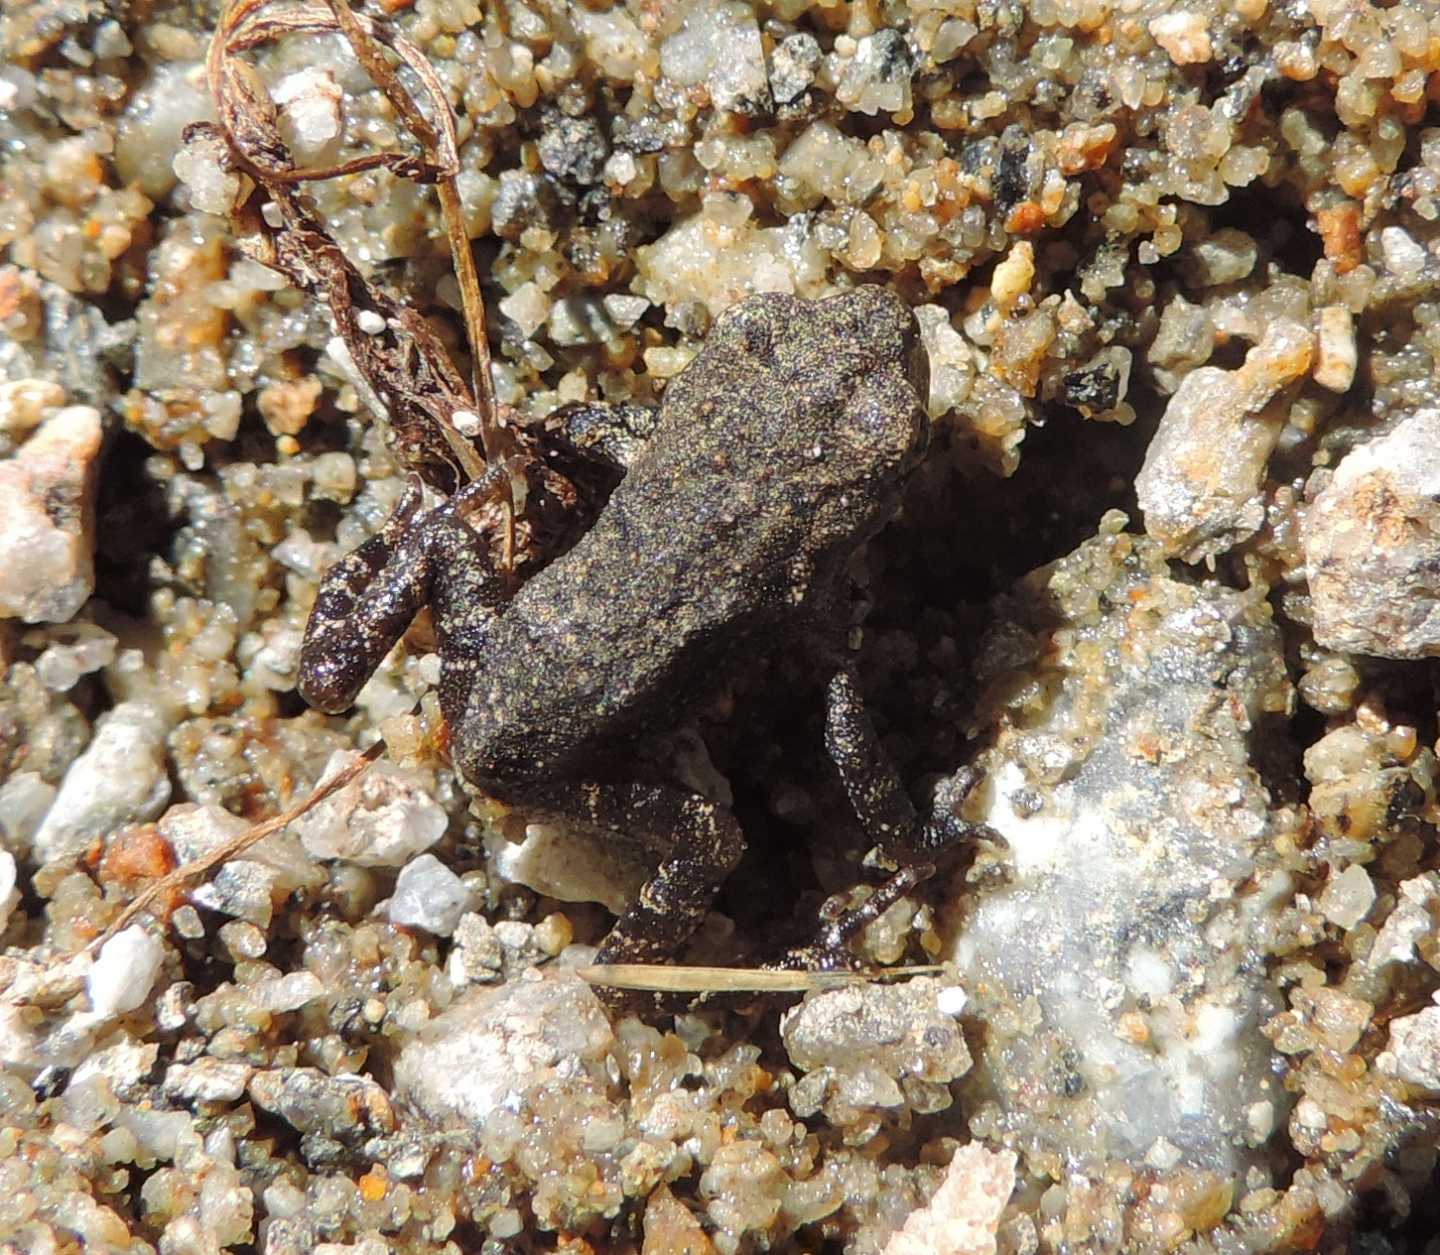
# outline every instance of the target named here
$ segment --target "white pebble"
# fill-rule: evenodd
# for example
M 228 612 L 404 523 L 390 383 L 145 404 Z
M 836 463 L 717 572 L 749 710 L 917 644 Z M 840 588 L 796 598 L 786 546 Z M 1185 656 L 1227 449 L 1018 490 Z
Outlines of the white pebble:
M 14 894 L 17 878 L 17 868 L 14 855 L 10 851 L 0 849 L 0 931 L 4 928 L 18 898 Z
M 248 991 L 256 1004 L 266 1011 L 279 1012 L 295 1010 L 320 997 L 324 992 L 324 985 L 314 973 L 302 970 L 258 981 Z
M 272 94 L 275 103 L 281 110 L 282 132 L 293 151 L 304 160 L 315 157 L 340 135 L 342 90 L 329 69 L 311 66 L 287 76 L 277 85 Z
M 225 165 L 226 154 L 222 141 L 201 133 L 176 152 L 171 164 L 174 176 L 188 188 L 192 206 L 199 211 L 221 216 L 227 215 L 239 196 L 242 185 L 240 176 L 228 170 Z
M 1433 1095 L 1440 1092 L 1440 1007 L 1430 1006 L 1416 1014 L 1395 1019 L 1390 1025 L 1390 1048 L 1377 1057 L 1377 1070 L 1398 1077 L 1406 1083 Z
M 1275 1107 L 1270 1100 L 1255 1102 L 1247 1108 L 1246 1118 L 1248 1127 L 1257 1144 L 1263 1142 L 1273 1133 L 1275 1125 Z
M 1321 308 L 1317 313 L 1317 351 L 1313 374 L 1315 381 L 1330 391 L 1341 393 L 1347 391 L 1353 382 L 1358 360 L 1356 341 L 1352 316 L 1344 306 L 1332 305 Z
M 73 856 L 93 839 L 124 823 L 150 819 L 158 815 L 169 798 L 171 788 L 165 761 L 165 737 L 168 730 L 168 717 L 147 702 L 125 700 L 99 720 L 91 744 L 69 767 L 54 802 L 34 837 L 36 859 L 42 863 Z
M 97 408 L 82 405 L 65 407 L 51 414 L 10 459 L 0 462 L 0 547 L 5 554 L 0 566 L 0 617 L 58 623 L 72 619 L 93 590 L 93 512 L 97 464 L 102 442 L 102 419 Z
M 0 838 L 12 852 L 23 852 L 29 849 L 35 831 L 39 827 L 55 798 L 57 790 L 35 772 L 19 772 L 0 786 Z
M 620 293 L 605 296 L 602 302 L 606 313 L 620 330 L 628 330 L 640 319 L 652 303 L 645 297 Z
M 359 778 L 298 819 L 293 827 L 310 856 L 320 859 L 343 859 L 365 866 L 400 866 L 438 841 L 449 823 L 445 810 L 429 795 L 413 774 L 387 763 L 376 763 Z M 328 763 L 323 778 L 334 776 L 350 762 L 354 755 L 337 750 Z
M 733 110 L 764 99 L 769 87 L 762 39 L 755 12 L 750 6 L 733 0 L 717 3 L 712 0 L 690 0 L 681 10 L 679 28 L 660 45 L 660 66 L 665 77 L 688 88 L 705 83 L 716 109 Z
M 357 325 L 362 332 L 368 335 L 375 335 L 384 330 L 386 325 L 385 320 L 379 313 L 371 310 L 359 310 L 356 316 Z
M 1391 225 L 1380 232 L 1380 243 L 1386 267 L 1391 273 L 1403 278 L 1413 278 L 1418 276 L 1424 268 L 1426 257 L 1424 248 L 1403 228 Z
M 422 928 L 436 936 L 449 936 L 454 932 L 469 903 L 469 892 L 463 881 L 433 855 L 426 853 L 411 861 L 400 871 L 388 912 L 390 921 L 398 925 Z
M 1159 1138 L 1150 1146 L 1145 1158 L 1145 1163 L 1161 1172 L 1167 1172 L 1178 1164 L 1183 1156 L 1181 1150 L 1166 1138 Z
M 1331 922 L 1345 929 L 1353 928 L 1368 913 L 1376 898 L 1376 890 L 1370 877 L 1362 866 L 1355 863 L 1328 881 L 1317 902 L 1320 912 Z
M 452 422 L 458 432 L 467 437 L 474 437 L 480 433 L 481 425 L 479 415 L 473 411 L 461 409 L 454 412 L 452 416 Z
M 38 378 L 23 378 L 0 383 L 0 431 L 14 437 L 29 431 L 41 423 L 47 415 L 63 405 L 66 393 L 58 384 Z
M 86 986 L 91 1005 L 90 1018 L 94 1020 L 108 1019 L 138 1008 L 150 995 L 164 958 L 164 947 L 159 939 L 138 925 L 131 925 L 104 944 L 87 977 Z
M 1176 65 L 1198 64 L 1210 61 L 1214 52 L 1204 17 L 1197 13 L 1182 10 L 1165 14 L 1152 20 L 1148 28 L 1152 36 Z
M 499 310 L 518 327 L 522 336 L 528 339 L 544 324 L 550 313 L 552 305 L 550 298 L 537 283 L 532 281 L 524 284 L 499 302 Z
M 936 996 L 936 1007 L 941 1014 L 957 1017 L 962 1014 L 968 1002 L 968 997 L 964 989 L 959 986 L 948 986 L 941 989 Z

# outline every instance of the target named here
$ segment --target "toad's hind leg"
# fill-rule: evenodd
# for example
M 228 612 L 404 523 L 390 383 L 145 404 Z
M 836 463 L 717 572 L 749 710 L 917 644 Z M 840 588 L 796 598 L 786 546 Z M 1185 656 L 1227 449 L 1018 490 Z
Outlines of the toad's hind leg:
M 594 829 L 638 838 L 660 854 L 659 864 L 641 889 L 636 902 L 621 916 L 602 943 L 596 960 L 601 963 L 659 963 L 671 957 L 698 928 L 723 883 L 741 858 L 745 844 L 739 824 L 727 809 L 681 787 L 640 782 L 614 783 L 561 783 L 527 792 L 526 804 Z
M 422 496 L 418 480 L 412 480 L 394 513 L 379 533 L 332 566 L 324 576 L 301 642 L 298 689 L 308 704 L 329 713 L 339 713 L 352 705 L 357 694 L 424 605 L 433 604 L 443 654 L 451 640 L 457 649 L 478 648 L 479 624 L 504 597 L 504 583 L 494 570 L 480 537 L 460 515 L 477 498 L 495 491 L 501 470 L 476 481 L 447 503 L 416 517 Z
M 851 960 L 846 947 L 851 938 L 934 872 L 936 858 L 979 830 L 959 817 L 958 807 L 978 780 L 978 773 L 962 768 L 937 795 L 931 815 L 921 819 L 868 717 L 854 672 L 844 667 L 835 674 L 826 690 L 826 747 L 866 834 L 899 869 L 858 907 L 826 922 L 812 944 L 789 952 L 773 965 L 784 968 L 821 969 L 847 966 Z
M 922 821 L 869 719 L 854 672 L 843 668 L 831 679 L 826 692 L 826 748 L 839 773 L 854 810 L 866 832 L 886 856 L 905 868 L 919 869 L 928 866 L 935 857 L 976 833 L 977 828 L 958 817 L 957 807 L 978 780 L 978 773 L 962 769 L 938 798 L 933 812 Z

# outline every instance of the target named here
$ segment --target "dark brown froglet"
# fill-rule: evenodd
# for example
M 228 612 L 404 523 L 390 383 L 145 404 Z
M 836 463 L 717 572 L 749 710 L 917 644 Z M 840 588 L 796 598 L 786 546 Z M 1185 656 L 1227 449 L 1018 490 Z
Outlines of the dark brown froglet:
M 745 656 L 801 641 L 826 669 L 826 744 L 867 833 L 902 869 L 889 888 L 827 931 L 821 950 L 837 952 L 848 934 L 929 871 L 928 860 L 968 830 L 947 804 L 922 821 L 877 742 L 846 659 L 847 616 L 839 610 L 848 558 L 896 511 L 903 487 L 928 448 L 927 361 L 911 309 L 887 290 L 869 285 L 818 302 L 777 294 L 752 296 L 722 314 L 697 357 L 670 383 L 648 438 L 624 446 L 625 473 L 590 531 L 511 596 L 463 514 L 471 488 L 424 514 L 413 489 L 382 531 L 327 572 L 305 633 L 299 687 L 309 703 L 330 712 L 343 711 L 422 606 L 431 606 L 442 664 L 439 693 L 457 767 L 476 788 L 531 815 L 594 831 L 596 841 L 644 839 L 657 868 L 600 947 L 601 962 L 652 962 L 671 956 L 695 929 L 744 848 L 740 826 L 727 810 L 672 781 L 635 777 L 635 738 L 673 728 Z M 792 962 L 833 956 L 812 950 L 791 955 Z

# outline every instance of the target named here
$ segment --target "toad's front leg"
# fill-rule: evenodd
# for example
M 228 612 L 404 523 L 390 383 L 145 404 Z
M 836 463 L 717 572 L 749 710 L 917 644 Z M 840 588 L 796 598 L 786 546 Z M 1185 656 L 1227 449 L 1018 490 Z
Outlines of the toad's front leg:
M 496 572 L 481 537 L 464 521 L 464 514 L 481 499 L 497 492 L 509 469 L 498 465 L 440 507 L 417 515 L 423 494 L 417 479 L 412 479 L 394 513 L 379 533 L 337 562 L 324 576 L 303 636 L 299 664 L 299 692 L 309 704 L 328 713 L 339 713 L 353 704 L 355 697 L 422 607 L 432 605 L 442 658 L 478 656 L 486 625 L 506 595 L 505 580 Z

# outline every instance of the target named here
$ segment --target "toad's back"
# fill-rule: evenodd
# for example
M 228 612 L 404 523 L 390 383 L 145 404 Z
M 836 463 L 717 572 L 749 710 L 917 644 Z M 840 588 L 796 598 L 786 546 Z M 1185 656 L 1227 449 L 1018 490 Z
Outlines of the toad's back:
M 867 287 L 817 303 L 779 295 L 756 296 L 723 314 L 696 360 L 669 386 L 657 430 L 581 543 L 527 584 L 494 624 L 479 658 L 454 664 L 466 673 L 441 690 L 468 694 L 453 737 L 458 765 L 473 781 L 493 788 L 567 770 L 635 734 L 665 730 L 697 691 L 722 679 L 729 659 L 809 626 L 852 550 L 893 514 L 903 480 L 924 452 L 929 430 L 923 406 L 927 369 L 912 313 L 884 289 Z

